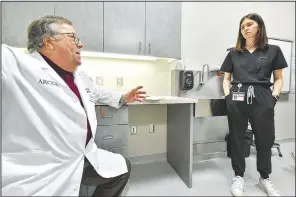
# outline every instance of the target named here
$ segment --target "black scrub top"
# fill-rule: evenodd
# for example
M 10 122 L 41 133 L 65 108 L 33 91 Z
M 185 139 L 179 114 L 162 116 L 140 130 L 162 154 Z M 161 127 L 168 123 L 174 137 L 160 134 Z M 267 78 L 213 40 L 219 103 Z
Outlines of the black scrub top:
M 233 78 L 232 85 L 240 83 L 245 84 L 260 85 L 269 87 L 273 85 L 270 81 L 271 75 L 273 70 L 282 69 L 288 67 L 287 63 L 281 50 L 279 46 L 275 45 L 267 45 L 261 49 L 258 48 L 254 51 L 252 53 L 247 50 L 243 52 L 236 51 L 234 48 L 230 50 L 225 59 L 222 65 L 220 71 L 232 73 Z

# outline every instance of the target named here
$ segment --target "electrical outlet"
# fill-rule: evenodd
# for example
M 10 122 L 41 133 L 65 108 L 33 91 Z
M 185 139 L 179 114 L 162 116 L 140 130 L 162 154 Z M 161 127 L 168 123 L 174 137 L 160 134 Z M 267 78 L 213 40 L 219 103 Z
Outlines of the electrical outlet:
M 136 135 L 137 133 L 137 131 L 136 126 L 131 126 L 131 130 L 130 131 L 131 135 Z
M 101 76 L 97 76 L 96 79 L 96 84 L 100 86 L 103 86 L 103 77 Z
M 123 77 L 117 77 L 117 87 L 122 87 L 123 85 Z
M 155 131 L 155 129 L 154 124 L 150 124 L 149 127 L 149 131 L 150 133 L 154 133 Z

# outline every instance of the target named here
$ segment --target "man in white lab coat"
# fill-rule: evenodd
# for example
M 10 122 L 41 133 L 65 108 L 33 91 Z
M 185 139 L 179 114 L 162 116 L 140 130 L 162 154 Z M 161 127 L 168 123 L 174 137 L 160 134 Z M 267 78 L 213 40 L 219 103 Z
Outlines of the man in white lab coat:
M 33 22 L 28 29 L 28 40 L 27 47 L 30 54 L 26 54 L 6 45 L 2 45 L 2 194 L 17 196 L 78 196 L 81 184 L 97 186 L 92 196 L 120 196 L 128 180 L 130 173 L 130 162 L 119 154 L 115 154 L 98 148 L 94 141 L 94 137 L 96 133 L 97 121 L 94 107 L 96 103 L 104 103 L 117 108 L 123 104 L 135 101 L 142 101 L 146 93 L 140 86 L 123 95 L 108 90 L 102 87 L 95 86 L 91 79 L 78 67 L 81 63 L 80 50 L 83 46 L 76 34 L 71 22 L 64 18 L 55 16 L 45 16 Z

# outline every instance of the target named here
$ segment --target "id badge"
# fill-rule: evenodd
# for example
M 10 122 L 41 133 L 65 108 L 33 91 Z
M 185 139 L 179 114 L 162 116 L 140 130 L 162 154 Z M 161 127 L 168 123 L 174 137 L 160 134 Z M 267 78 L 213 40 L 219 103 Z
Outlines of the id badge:
M 244 101 L 245 95 L 245 93 L 243 92 L 233 92 L 232 99 L 234 101 Z

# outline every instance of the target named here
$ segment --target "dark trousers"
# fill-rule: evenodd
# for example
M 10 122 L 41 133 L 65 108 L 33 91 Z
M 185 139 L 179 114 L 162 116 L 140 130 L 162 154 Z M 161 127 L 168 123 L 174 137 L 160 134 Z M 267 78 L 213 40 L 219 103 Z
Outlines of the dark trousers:
M 254 87 L 255 98 L 252 99 L 252 104 L 247 104 L 247 92 L 248 86 L 244 86 L 240 88 L 240 92 L 245 92 L 245 101 L 236 101 L 232 100 L 232 93 L 238 91 L 238 87 L 234 86 L 231 89 L 230 94 L 226 96 L 228 123 L 229 121 L 229 148 L 232 166 L 236 176 L 238 175 L 243 177 L 245 170 L 245 159 L 244 155 L 245 135 L 248 125 L 248 120 L 250 122 L 255 139 L 255 143 L 257 152 L 257 169 L 262 178 L 268 178 L 271 173 L 271 149 L 274 143 L 275 138 L 274 119 L 274 108 L 277 100 L 272 96 L 272 92 L 269 88 L 263 87 Z
M 84 171 L 82 176 L 81 187 L 79 196 L 88 196 L 91 194 L 86 194 L 89 192 L 90 188 L 95 188 L 93 193 L 92 196 L 95 197 L 105 197 L 103 196 L 110 197 L 121 196 L 122 193 L 127 183 L 130 176 L 131 170 L 131 164 L 129 160 L 125 158 L 127 164 L 128 172 L 122 175 L 116 177 L 110 178 L 104 178 L 97 174 L 97 173 L 93 167 L 85 157 Z M 86 189 L 88 192 L 82 191 L 82 188 Z

